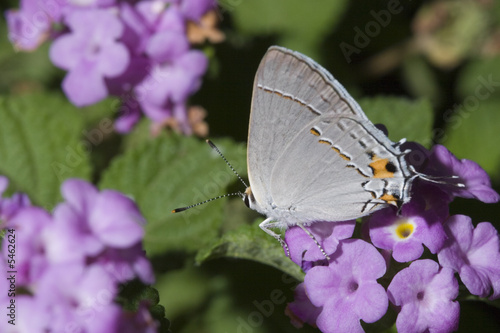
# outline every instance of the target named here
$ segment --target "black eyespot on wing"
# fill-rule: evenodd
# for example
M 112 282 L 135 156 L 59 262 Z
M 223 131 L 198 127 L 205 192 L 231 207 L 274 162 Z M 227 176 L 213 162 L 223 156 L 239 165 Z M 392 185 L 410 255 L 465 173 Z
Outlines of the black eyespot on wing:
M 387 171 L 391 173 L 395 173 L 397 170 L 396 166 L 391 162 L 388 162 L 385 167 Z

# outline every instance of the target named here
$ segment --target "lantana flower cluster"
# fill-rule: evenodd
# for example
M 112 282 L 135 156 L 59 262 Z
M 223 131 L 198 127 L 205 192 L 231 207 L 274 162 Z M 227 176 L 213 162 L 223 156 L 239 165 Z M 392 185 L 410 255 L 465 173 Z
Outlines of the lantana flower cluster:
M 46 40 L 52 40 L 50 59 L 58 67 L 68 71 L 61 86 L 69 99 L 76 106 L 91 105 L 109 96 L 118 96 L 122 104 L 115 125 L 117 130 L 124 133 L 130 131 L 143 113 L 159 126 L 168 125 L 187 134 L 194 131 L 201 135 L 207 134 L 206 124 L 202 122 L 199 108 L 194 108 L 189 113 L 186 105 L 188 97 L 199 89 L 201 77 L 207 69 L 208 60 L 203 52 L 192 48 L 192 42 L 200 43 L 207 39 L 217 43 L 223 39 L 223 35 L 212 27 L 216 24 L 215 0 L 156 0 L 142 1 L 120 0 L 55 0 L 51 1 L 21 0 L 19 10 L 9 10 L 6 14 L 9 31 L 9 38 L 16 48 L 22 50 L 33 50 Z
M 0 332 L 157 332 L 158 324 L 150 315 L 146 302 L 142 303 L 136 313 L 125 312 L 116 302 L 121 286 L 131 280 L 137 278 L 147 285 L 154 282 L 152 267 L 142 249 L 144 219 L 133 201 L 119 192 L 112 190 L 99 191 L 92 185 L 80 179 L 69 179 L 63 183 L 61 190 L 64 201 L 56 206 L 52 213 L 33 205 L 25 194 L 15 194 L 4 199 L 3 194 L 8 185 L 7 179 L 0 175 L 0 219 L 4 233 L 0 262 L 0 270 L 6 274 L 0 281 L 0 286 L 4 292 L 0 296 L 0 304 L 8 313 L 13 298 L 17 309 L 22 309 L 22 318 L 4 318 L 0 323 Z M 9 271 L 14 271 L 14 281 L 9 280 Z M 11 289 L 15 297 L 6 292 Z
M 421 173 L 438 178 L 437 182 L 419 179 L 414 182 L 411 199 L 399 212 L 393 207 L 384 208 L 363 219 L 358 237 L 354 237 L 356 221 L 332 222 L 316 222 L 307 227 L 330 260 L 326 258 L 315 242 L 298 226 L 287 230 L 285 236 L 290 252 L 290 258 L 306 272 L 304 281 L 295 289 L 295 300 L 287 305 L 287 313 L 297 327 L 307 323 L 316 326 L 323 332 L 364 332 L 361 323 L 375 323 L 387 313 L 390 305 L 397 314 L 396 325 L 398 332 L 451 332 L 458 329 L 460 307 L 457 298 L 459 294 L 458 275 L 468 293 L 483 298 L 496 299 L 500 297 L 500 241 L 497 231 L 490 222 L 482 222 L 474 225 L 472 219 L 465 215 L 450 215 L 448 207 L 455 197 L 472 198 L 487 203 L 497 203 L 500 197 L 492 188 L 488 174 L 476 163 L 467 159 L 459 160 L 443 146 L 437 144 L 429 151 L 413 143 L 407 143 L 415 149 L 411 152 L 425 156 L 418 168 Z

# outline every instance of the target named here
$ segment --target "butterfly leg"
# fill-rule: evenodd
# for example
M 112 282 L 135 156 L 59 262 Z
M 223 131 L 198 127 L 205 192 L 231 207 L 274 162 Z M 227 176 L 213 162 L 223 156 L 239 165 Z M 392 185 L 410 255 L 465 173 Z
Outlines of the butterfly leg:
M 330 260 L 330 258 L 326 253 L 322 246 L 319 243 L 313 234 L 308 230 L 301 224 L 297 224 L 300 228 L 306 232 L 309 237 L 313 240 L 318 247 L 321 252 L 325 257 L 328 260 Z
M 287 256 L 290 257 L 290 252 L 288 246 L 284 240 L 280 237 L 281 236 L 270 229 L 273 228 L 278 228 L 283 226 L 284 225 L 280 222 L 272 221 L 272 218 L 268 218 L 263 221 L 263 222 L 259 224 L 259 227 L 269 235 L 273 237 L 280 242 L 281 246 L 285 248 L 286 250 Z

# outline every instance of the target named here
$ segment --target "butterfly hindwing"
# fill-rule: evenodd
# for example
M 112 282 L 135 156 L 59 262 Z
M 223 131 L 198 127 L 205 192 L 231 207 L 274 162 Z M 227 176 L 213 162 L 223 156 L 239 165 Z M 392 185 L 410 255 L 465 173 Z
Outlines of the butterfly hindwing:
M 322 220 L 339 221 L 361 217 L 390 204 L 396 204 L 404 194 L 405 175 L 398 156 L 394 155 L 392 145 L 388 149 L 376 139 L 383 134 L 372 135 L 377 130 L 369 121 L 336 116 L 328 119 L 319 119 L 305 125 L 283 151 L 273 168 L 271 179 L 271 196 L 277 207 L 287 207 L 294 211 L 293 220 L 290 216 L 287 222 L 291 224 L 305 222 Z

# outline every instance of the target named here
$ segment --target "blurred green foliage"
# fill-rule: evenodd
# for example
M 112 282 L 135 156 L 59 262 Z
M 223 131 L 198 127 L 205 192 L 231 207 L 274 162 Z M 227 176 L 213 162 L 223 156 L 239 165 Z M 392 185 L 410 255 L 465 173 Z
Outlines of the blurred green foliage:
M 0 23 L 0 173 L 11 178 L 11 190 L 27 192 L 34 202 L 50 209 L 60 200 L 59 187 L 64 178 L 76 177 L 92 180 L 100 187 L 120 190 L 134 198 L 147 219 L 145 248 L 155 267 L 160 301 L 176 333 L 297 332 L 284 314 L 286 303 L 293 300 L 293 289 L 303 275 L 284 255 L 278 244 L 254 225 L 259 216 L 246 208 L 239 198 L 225 198 L 173 215 L 171 209 L 195 203 L 223 194 L 245 190 L 243 186 L 215 152 L 201 139 L 183 137 L 169 132 L 152 137 L 149 122 L 144 121 L 130 134 L 124 137 L 109 130 L 117 101 L 110 99 L 80 111 L 61 95 L 60 82 L 64 74 L 49 63 L 48 44 L 29 54 L 15 52 L 7 40 L 5 22 Z M 242 176 L 246 176 L 245 147 L 253 77 L 262 56 L 270 45 L 277 44 L 303 52 L 319 62 L 335 76 L 359 102 L 371 120 L 386 125 L 393 142 L 405 137 L 430 147 L 434 143 L 443 143 L 460 158 L 474 159 L 488 171 L 497 190 L 500 183 L 500 88 L 500 1 L 377 1 L 221 0 L 219 9 L 220 27 L 228 37 L 225 43 L 207 47 L 211 57 L 211 67 L 200 90 L 190 101 L 207 109 L 211 137 Z M 460 331 L 465 332 L 481 318 L 481 331 L 499 332 L 498 309 L 483 302 L 463 301 Z M 498 226 L 499 206 L 458 199 L 452 208 L 455 212 L 470 213 L 476 223 L 486 218 Z M 306 326 L 300 332 L 316 332 L 314 328 Z M 3 11 L 16 1 L 0 4 Z
M 382 96 L 368 98 L 363 98 L 359 100 L 359 104 L 366 113 L 367 117 L 375 124 L 382 124 L 387 127 L 389 137 L 392 141 L 397 142 L 403 137 L 410 141 L 416 141 L 428 147 L 430 146 L 430 139 L 432 135 L 433 111 L 429 101 L 424 99 L 420 100 L 411 100 L 406 98 Z
M 89 180 L 91 168 L 89 158 L 89 149 L 81 140 L 84 124 L 82 115 L 75 107 L 68 103 L 62 95 L 56 94 L 32 94 L 24 96 L 0 96 L 0 174 L 7 176 L 11 182 L 11 189 L 28 193 L 33 203 L 51 209 L 61 199 L 59 188 L 62 182 L 68 178 L 77 177 Z

